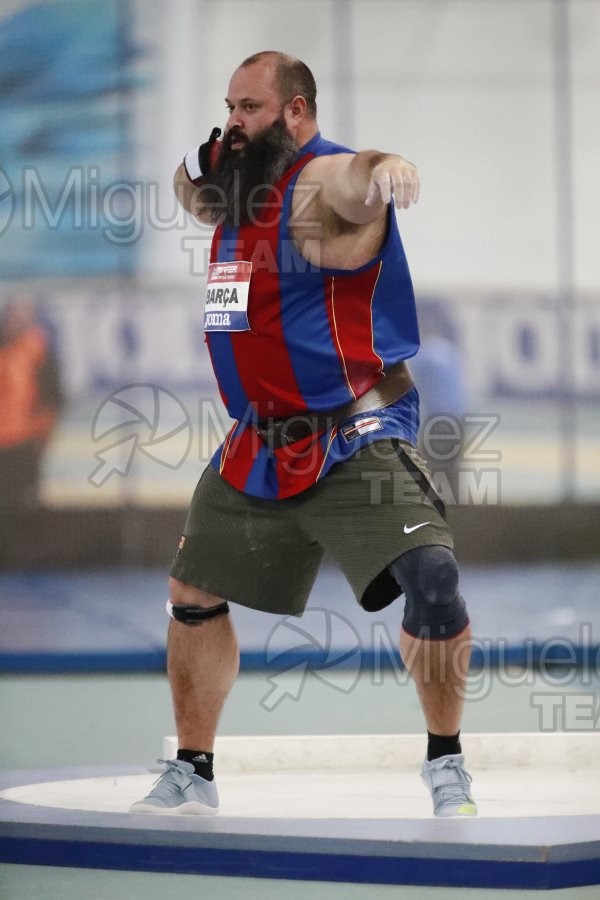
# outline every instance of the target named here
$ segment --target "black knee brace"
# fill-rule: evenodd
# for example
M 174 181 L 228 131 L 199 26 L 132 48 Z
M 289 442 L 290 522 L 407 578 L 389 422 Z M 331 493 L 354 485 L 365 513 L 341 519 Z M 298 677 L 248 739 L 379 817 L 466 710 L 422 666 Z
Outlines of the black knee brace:
M 186 625 L 196 625 L 220 615 L 225 614 L 229 614 L 229 606 L 226 601 L 213 607 L 204 608 L 199 606 L 173 605 L 169 599 L 166 606 L 166 609 L 169 615 L 174 619 Z
M 437 545 L 416 548 L 401 555 L 388 567 L 404 593 L 406 598 L 403 625 L 404 630 L 413 637 L 442 640 L 454 637 L 470 624 L 464 600 L 458 591 L 458 567 L 453 553 L 449 548 Z

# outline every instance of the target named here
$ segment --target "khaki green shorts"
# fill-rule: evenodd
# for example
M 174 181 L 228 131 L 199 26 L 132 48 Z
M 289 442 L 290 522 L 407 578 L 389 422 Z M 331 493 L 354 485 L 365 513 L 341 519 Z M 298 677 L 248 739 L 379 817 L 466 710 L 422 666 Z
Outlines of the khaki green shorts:
M 340 567 L 361 606 L 370 611 L 381 609 L 401 593 L 401 588 L 386 568 L 396 557 L 417 546 L 438 545 L 454 547 L 440 498 L 433 489 L 426 465 L 416 450 L 404 442 L 386 439 L 364 446 L 352 458 L 334 466 L 322 480 L 299 495 L 280 501 L 267 501 L 238 492 L 209 466 L 201 477 L 194 494 L 180 546 L 171 569 L 171 576 L 226 600 L 263 611 L 289 615 L 302 615 L 325 552 Z

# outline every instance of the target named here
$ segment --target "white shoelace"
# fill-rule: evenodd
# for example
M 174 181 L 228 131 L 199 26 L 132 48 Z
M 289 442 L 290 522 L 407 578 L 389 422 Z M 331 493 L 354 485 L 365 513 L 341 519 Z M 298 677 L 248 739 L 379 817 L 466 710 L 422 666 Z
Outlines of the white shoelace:
M 455 770 L 463 780 L 452 782 L 442 784 L 434 788 L 434 793 L 443 801 L 447 800 L 458 801 L 462 799 L 471 801 L 469 790 L 468 786 L 472 783 L 472 777 L 464 768 L 461 764 L 453 760 L 445 760 L 437 769 L 448 769 Z

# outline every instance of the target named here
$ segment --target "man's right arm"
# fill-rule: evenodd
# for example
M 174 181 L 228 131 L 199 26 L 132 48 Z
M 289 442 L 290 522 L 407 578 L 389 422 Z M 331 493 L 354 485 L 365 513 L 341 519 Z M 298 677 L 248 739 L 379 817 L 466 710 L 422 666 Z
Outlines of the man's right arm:
M 216 125 L 212 130 L 208 141 L 189 151 L 175 173 L 173 185 L 178 200 L 184 208 L 205 224 L 213 225 L 218 222 L 222 209 L 222 195 L 218 188 L 210 183 L 210 177 L 219 156 L 222 144 L 219 140 L 222 130 Z
M 185 210 L 189 212 L 206 225 L 215 225 L 218 219 L 218 211 L 215 202 L 214 187 L 210 186 L 205 182 L 198 184 L 191 181 L 188 177 L 183 162 L 176 170 L 173 181 L 173 186 L 176 197 Z

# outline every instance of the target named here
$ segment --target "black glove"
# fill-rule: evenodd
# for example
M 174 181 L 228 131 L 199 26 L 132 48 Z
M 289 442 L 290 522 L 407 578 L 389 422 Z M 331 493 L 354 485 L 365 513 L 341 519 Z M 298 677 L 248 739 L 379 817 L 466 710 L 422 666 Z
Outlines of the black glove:
M 203 176 L 209 175 L 218 158 L 221 148 L 221 143 L 218 139 L 222 133 L 220 127 L 214 127 L 211 132 L 208 142 L 200 145 L 198 154 L 200 169 Z
M 188 152 L 184 158 L 184 166 L 189 180 L 196 184 L 200 183 L 202 179 L 208 176 L 212 170 L 221 150 L 222 142 L 218 140 L 222 132 L 219 127 L 213 127 L 208 141 Z

